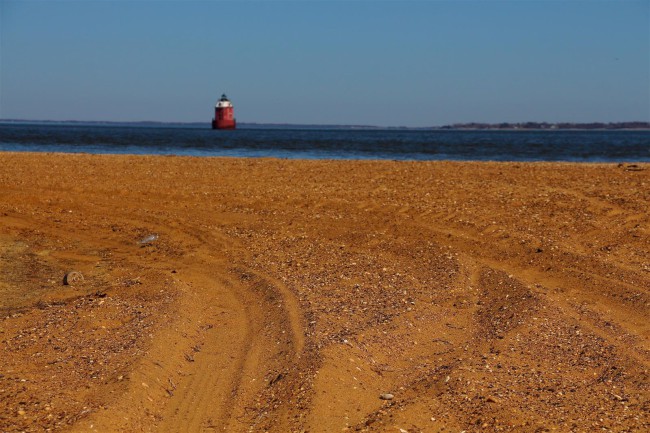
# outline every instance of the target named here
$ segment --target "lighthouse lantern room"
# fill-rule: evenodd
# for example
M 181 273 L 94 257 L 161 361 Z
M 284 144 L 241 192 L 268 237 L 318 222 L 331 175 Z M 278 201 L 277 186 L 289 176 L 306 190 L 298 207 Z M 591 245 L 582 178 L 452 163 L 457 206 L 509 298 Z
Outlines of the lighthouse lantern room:
M 212 129 L 236 129 L 236 121 L 234 117 L 234 112 L 233 105 L 224 93 L 221 98 L 217 103 L 215 107 L 215 115 L 212 121 Z

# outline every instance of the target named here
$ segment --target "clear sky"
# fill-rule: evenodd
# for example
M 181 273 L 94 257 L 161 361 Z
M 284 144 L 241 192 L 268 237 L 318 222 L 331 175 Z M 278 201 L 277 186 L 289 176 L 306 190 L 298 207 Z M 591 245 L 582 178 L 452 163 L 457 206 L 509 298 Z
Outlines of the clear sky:
M 0 118 L 57 120 L 170 121 L 210 121 L 215 103 L 224 91 L 233 102 L 238 122 L 325 124 L 360 124 L 386 126 L 437 126 L 459 122 L 569 121 L 573 122 L 650 120 L 650 0 L 428 1 L 308 1 L 159 1 L 60 1 L 0 0 Z

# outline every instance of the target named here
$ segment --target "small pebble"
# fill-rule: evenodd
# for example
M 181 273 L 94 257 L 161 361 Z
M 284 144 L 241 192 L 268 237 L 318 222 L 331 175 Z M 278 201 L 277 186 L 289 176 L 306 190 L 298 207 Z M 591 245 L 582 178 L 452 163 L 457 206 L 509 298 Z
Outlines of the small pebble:
M 393 394 L 388 393 L 384 393 L 379 396 L 380 399 L 385 400 L 392 400 L 394 398 Z
M 70 271 L 64 276 L 63 283 L 65 285 L 73 285 L 81 283 L 85 280 L 81 272 L 75 271 Z

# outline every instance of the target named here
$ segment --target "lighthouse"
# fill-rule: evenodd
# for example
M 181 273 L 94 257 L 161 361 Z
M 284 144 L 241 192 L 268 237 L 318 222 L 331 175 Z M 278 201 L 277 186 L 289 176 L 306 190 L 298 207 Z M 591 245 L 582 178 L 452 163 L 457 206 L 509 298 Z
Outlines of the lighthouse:
M 221 98 L 217 103 L 215 107 L 215 115 L 212 121 L 212 129 L 236 129 L 236 121 L 234 117 L 234 112 L 233 105 L 224 93 Z

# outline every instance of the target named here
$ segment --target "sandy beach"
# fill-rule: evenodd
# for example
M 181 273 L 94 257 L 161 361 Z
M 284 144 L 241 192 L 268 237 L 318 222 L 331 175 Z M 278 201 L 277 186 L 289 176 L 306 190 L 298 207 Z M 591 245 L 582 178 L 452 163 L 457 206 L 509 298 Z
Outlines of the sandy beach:
M 640 432 L 650 430 L 650 164 L 609 164 L 329 161 L 68 154 L 0 153 L 0 431 L 143 432 L 357 432 L 545 432 Z

